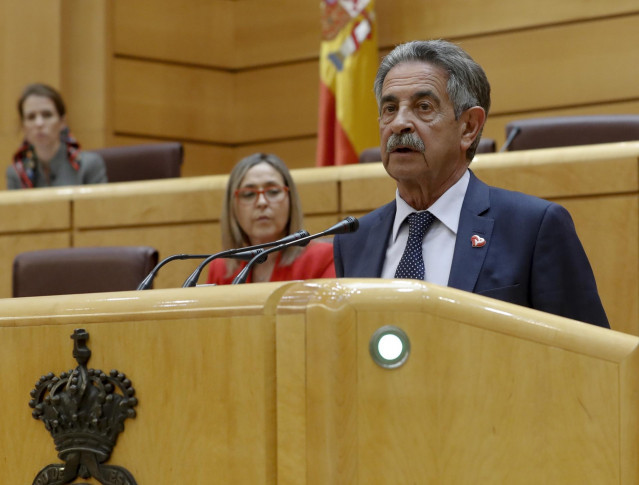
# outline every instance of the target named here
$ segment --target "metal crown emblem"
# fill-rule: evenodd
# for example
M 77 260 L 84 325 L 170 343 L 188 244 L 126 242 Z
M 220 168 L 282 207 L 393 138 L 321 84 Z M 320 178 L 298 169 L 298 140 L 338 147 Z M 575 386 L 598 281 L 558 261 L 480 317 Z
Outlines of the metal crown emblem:
M 73 355 L 79 365 L 75 369 L 61 373 L 59 377 L 50 372 L 40 378 L 31 392 L 30 406 L 33 410 L 32 414 L 35 419 L 42 421 L 53 438 L 59 458 L 65 461 L 65 465 L 49 465 L 41 470 L 34 480 L 34 484 L 66 484 L 79 476 L 86 479 L 93 476 L 102 484 L 136 484 L 132 475 L 125 468 L 102 464 L 109 459 L 119 434 L 124 430 L 124 420 L 137 416 L 134 408 L 137 404 L 134 388 L 124 374 L 114 370 L 107 374 L 97 369 L 87 369 L 86 365 L 92 353 L 86 345 L 89 335 L 84 329 L 76 329 L 71 337 L 74 341 Z

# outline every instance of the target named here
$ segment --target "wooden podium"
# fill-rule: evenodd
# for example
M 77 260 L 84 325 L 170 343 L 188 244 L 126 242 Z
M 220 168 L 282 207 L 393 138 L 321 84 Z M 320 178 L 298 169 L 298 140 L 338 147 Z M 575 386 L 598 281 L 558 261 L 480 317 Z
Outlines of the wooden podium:
M 629 484 L 639 483 L 639 338 L 459 291 L 419 282 L 375 279 L 329 279 L 309 281 L 0 300 L 0 366 L 3 395 L 0 407 L 0 442 L 4 483 L 28 484 L 45 465 L 62 463 L 42 422 L 32 419 L 28 395 L 41 375 L 75 369 L 71 336 L 75 328 L 87 329 L 92 355 L 87 367 L 124 372 L 132 382 L 139 402 L 135 419 L 128 419 L 108 463 L 126 468 L 139 484 L 212 483 L 255 484 L 494 484 L 498 483 Z M 402 367 L 388 369 L 375 364 L 368 349 L 372 335 L 386 324 L 402 329 L 410 341 L 410 354 Z M 82 483 L 99 483 L 91 477 Z

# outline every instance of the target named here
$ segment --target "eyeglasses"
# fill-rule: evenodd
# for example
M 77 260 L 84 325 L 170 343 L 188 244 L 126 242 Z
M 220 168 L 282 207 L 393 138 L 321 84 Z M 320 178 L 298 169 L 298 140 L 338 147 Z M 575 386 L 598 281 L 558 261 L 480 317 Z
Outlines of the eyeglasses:
M 238 189 L 233 193 L 240 203 L 248 205 L 253 204 L 258 200 L 260 194 L 263 194 L 265 198 L 268 202 L 274 203 L 283 201 L 289 191 L 289 188 L 285 186 L 272 185 L 265 188 L 259 188 L 247 187 Z

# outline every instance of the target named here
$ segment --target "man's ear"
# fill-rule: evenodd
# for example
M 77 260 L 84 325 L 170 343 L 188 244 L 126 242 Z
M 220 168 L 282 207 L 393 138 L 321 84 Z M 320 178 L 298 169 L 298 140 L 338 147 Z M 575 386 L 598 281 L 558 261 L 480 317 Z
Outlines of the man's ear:
M 461 127 L 462 127 L 461 138 L 461 146 L 464 150 L 468 149 L 479 134 L 486 120 L 486 114 L 484 109 L 478 105 L 465 110 L 460 117 L 462 122 Z

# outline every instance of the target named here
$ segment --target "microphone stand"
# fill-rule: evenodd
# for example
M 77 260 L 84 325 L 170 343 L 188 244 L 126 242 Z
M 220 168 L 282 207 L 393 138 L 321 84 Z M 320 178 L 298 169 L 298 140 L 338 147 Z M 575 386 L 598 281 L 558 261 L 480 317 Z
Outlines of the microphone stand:
M 203 269 L 213 260 L 222 257 L 231 257 L 237 253 L 248 254 L 252 251 L 255 251 L 251 261 L 255 260 L 260 263 L 265 261 L 266 257 L 263 259 L 259 257 L 264 252 L 264 248 L 272 247 L 279 244 L 288 243 L 303 239 L 309 235 L 308 231 L 302 230 L 279 240 L 243 248 L 232 249 L 208 256 L 185 281 L 182 286 L 183 288 L 196 286 L 198 280 Z M 242 257 L 241 259 L 251 259 Z
M 500 149 L 499 152 L 503 152 L 507 151 L 515 138 L 521 131 L 521 127 L 514 127 L 509 134 L 504 144 Z
M 296 246 L 298 245 L 303 246 L 307 245 L 314 236 L 309 236 L 293 243 L 287 243 L 276 246 L 263 251 L 262 253 L 250 260 L 247 264 L 234 279 L 231 284 L 238 284 L 245 283 L 249 272 L 252 268 L 254 264 L 265 262 L 269 254 L 280 250 L 290 246 Z
M 160 268 L 166 264 L 170 262 L 175 260 L 196 259 L 201 259 L 208 258 L 209 254 L 178 254 L 167 257 L 156 265 L 152 270 L 142 281 L 138 286 L 136 290 L 145 290 L 150 289 L 152 283 Z
M 232 254 L 217 253 L 212 255 L 210 254 L 178 254 L 170 256 L 166 258 L 156 265 L 153 269 L 138 286 L 136 290 L 146 290 L 150 288 L 155 277 L 161 267 L 169 262 L 176 260 L 193 259 L 203 259 L 213 257 L 228 257 L 234 259 L 238 259 L 246 261 L 250 260 L 262 251 L 261 249 L 257 250 L 253 250 L 249 251 L 245 250 L 231 250 Z
M 249 272 L 254 264 L 262 262 L 266 259 L 270 253 L 284 249 L 291 246 L 305 246 L 313 239 L 329 235 L 344 233 L 355 232 L 359 226 L 359 220 L 349 215 L 345 219 L 326 230 L 316 234 L 307 236 L 297 240 L 283 243 L 266 250 L 257 257 L 257 256 L 250 260 L 247 264 L 234 279 L 231 284 L 240 284 L 245 283 Z

